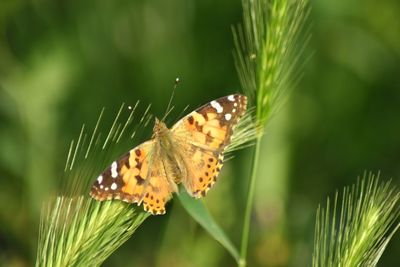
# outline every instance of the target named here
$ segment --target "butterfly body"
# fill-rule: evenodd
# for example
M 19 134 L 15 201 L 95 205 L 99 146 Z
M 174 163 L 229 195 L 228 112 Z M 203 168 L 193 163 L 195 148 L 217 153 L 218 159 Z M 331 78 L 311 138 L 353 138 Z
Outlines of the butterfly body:
M 165 214 L 165 203 L 178 191 L 177 185 L 182 183 L 190 195 L 196 198 L 203 197 L 216 181 L 223 164 L 223 150 L 229 144 L 233 129 L 246 109 L 247 100 L 245 96 L 236 94 L 217 99 L 199 108 L 180 120 L 170 129 L 161 121 L 156 119 L 153 131 L 152 139 L 136 147 L 116 161 L 99 176 L 92 187 L 91 196 L 97 200 L 120 199 L 127 202 L 143 204 L 145 210 L 155 214 Z
M 156 118 L 155 124 L 153 130 L 153 134 L 152 138 L 154 142 L 154 152 L 156 160 L 162 160 L 164 167 L 169 170 L 167 177 L 172 182 L 178 185 L 181 181 L 183 176 L 185 176 L 185 165 L 182 156 L 181 146 L 179 146 L 179 141 L 174 139 L 174 135 L 167 127 L 164 122 L 161 121 Z

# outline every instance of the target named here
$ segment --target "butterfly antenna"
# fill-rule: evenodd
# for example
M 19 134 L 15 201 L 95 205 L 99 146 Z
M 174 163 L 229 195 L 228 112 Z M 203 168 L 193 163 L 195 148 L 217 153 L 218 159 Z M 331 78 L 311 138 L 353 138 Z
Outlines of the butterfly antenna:
M 164 121 L 165 119 L 168 115 L 173 109 L 173 106 L 172 108 L 170 107 L 174 96 L 175 91 L 180 81 L 180 80 L 181 79 L 177 78 L 176 77 L 174 85 L 169 102 L 167 108 L 165 112 L 165 114 L 161 121 Z

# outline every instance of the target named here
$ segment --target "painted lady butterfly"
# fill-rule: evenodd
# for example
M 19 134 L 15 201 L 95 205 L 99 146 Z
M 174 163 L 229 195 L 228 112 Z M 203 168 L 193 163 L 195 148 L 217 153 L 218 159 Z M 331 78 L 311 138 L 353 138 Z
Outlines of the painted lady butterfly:
M 170 130 L 163 122 L 156 119 L 153 131 L 152 139 L 139 145 L 117 160 L 98 177 L 91 189 L 90 195 L 97 200 L 119 199 L 131 203 L 143 204 L 145 210 L 153 214 L 164 214 L 166 202 L 171 198 L 173 193 L 178 191 L 177 185 L 182 183 L 190 195 L 196 198 L 204 197 L 215 182 L 223 164 L 224 148 L 229 144 L 232 134 L 233 128 L 245 112 L 247 104 L 247 99 L 245 95 L 234 94 L 214 100 L 192 112 L 180 120 Z

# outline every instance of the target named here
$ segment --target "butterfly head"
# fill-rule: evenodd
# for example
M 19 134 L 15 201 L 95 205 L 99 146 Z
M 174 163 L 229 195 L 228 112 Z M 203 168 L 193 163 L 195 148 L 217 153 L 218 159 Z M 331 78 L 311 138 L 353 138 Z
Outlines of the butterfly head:
M 153 138 L 158 137 L 164 136 L 169 130 L 166 125 L 163 121 L 158 119 L 159 118 L 155 118 L 155 123 L 153 129 Z

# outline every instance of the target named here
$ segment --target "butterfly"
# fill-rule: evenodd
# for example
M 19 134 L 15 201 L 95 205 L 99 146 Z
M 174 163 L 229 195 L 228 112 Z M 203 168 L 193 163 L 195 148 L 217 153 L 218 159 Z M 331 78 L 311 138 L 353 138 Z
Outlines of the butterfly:
M 134 148 L 113 163 L 102 174 L 98 176 L 91 189 L 90 196 L 99 201 L 117 199 L 131 203 L 143 204 L 144 210 L 154 215 L 164 214 L 167 201 L 171 199 L 173 194 L 178 192 L 178 185 L 182 183 L 189 195 L 195 198 L 204 197 L 208 191 L 215 183 L 222 167 L 225 147 L 230 143 L 234 128 L 246 111 L 247 101 L 246 95 L 234 94 L 211 101 L 185 116 L 169 129 L 163 121 L 156 118 L 152 138 Z

